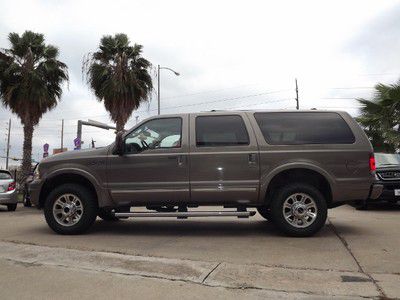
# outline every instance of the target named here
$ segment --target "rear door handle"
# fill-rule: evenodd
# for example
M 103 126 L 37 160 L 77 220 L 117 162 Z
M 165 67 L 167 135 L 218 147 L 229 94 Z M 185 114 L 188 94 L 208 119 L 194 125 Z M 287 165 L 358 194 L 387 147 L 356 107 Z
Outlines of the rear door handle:
M 257 161 L 257 155 L 254 153 L 252 153 L 248 155 L 248 161 L 249 165 L 255 165 Z

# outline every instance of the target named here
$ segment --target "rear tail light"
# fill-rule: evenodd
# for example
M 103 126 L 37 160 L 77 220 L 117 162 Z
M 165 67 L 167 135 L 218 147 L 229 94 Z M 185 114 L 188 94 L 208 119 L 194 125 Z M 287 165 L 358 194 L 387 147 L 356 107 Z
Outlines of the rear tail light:
M 376 164 L 374 154 L 371 154 L 369 160 L 369 164 L 370 170 L 371 172 L 376 170 Z
M 11 191 L 15 190 L 16 186 L 15 180 L 14 182 L 11 182 L 8 187 L 7 190 L 7 191 Z

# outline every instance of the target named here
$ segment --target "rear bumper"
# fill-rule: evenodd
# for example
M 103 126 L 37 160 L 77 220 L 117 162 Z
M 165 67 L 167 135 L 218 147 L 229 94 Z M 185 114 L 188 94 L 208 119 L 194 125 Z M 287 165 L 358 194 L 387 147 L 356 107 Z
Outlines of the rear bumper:
M 400 196 L 395 196 L 395 190 L 400 190 L 400 181 L 387 181 L 389 182 L 384 182 L 380 183 L 383 185 L 383 190 L 381 194 L 378 199 L 380 200 L 391 201 L 395 202 L 396 201 L 400 201 Z
M 374 200 L 378 199 L 381 195 L 384 187 L 383 185 L 379 183 L 376 183 L 371 185 L 370 194 L 369 192 L 368 200 Z
M 14 189 L 14 191 L 2 193 L 0 193 L 0 204 L 14 204 L 18 202 L 17 195 L 16 191 Z

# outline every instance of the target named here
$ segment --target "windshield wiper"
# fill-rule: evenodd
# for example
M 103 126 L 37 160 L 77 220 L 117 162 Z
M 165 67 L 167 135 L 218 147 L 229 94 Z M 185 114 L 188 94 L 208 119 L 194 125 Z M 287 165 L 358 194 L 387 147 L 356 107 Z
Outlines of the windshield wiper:
M 379 166 L 400 166 L 400 162 L 399 164 L 387 163 L 383 163 L 385 164 L 379 164 Z

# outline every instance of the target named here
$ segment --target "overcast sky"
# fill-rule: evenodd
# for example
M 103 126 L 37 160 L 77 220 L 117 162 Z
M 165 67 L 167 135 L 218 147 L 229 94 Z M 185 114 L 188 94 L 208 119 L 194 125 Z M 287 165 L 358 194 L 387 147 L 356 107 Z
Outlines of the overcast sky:
M 354 98 L 371 96 L 372 88 L 377 82 L 394 83 L 400 78 L 400 1 L 319 1 L 170 1 L 66 1 L 45 0 L 36 1 L 0 0 L 0 48 L 9 47 L 7 33 L 29 30 L 45 34 L 46 42 L 58 46 L 60 50 L 60 59 L 69 66 L 70 84 L 65 87 L 61 102 L 56 109 L 46 114 L 35 131 L 33 142 L 35 160 L 42 156 L 42 144 L 50 143 L 50 151 L 60 146 L 61 119 L 65 119 L 64 143 L 69 149 L 73 149 L 73 140 L 76 136 L 76 124 L 78 119 L 93 119 L 111 124 L 109 117 L 102 104 L 97 101 L 82 78 L 81 68 L 83 55 L 96 50 L 100 39 L 104 34 L 126 33 L 132 41 L 144 45 L 143 56 L 152 62 L 154 66 L 158 64 L 175 69 L 181 76 L 162 70 L 161 81 L 161 113 L 189 112 L 216 109 L 295 109 L 295 77 L 299 80 L 300 108 L 337 109 L 346 110 L 354 116 L 358 114 L 358 106 Z M 4 157 L 7 120 L 12 118 L 11 157 L 22 157 L 22 127 L 17 117 L 2 107 L 0 112 L 0 155 Z M 88 147 L 92 137 L 100 147 L 113 141 L 113 133 L 91 127 L 83 129 L 84 148 Z M 152 102 L 141 106 L 128 123 L 127 127 L 133 126 L 138 115 L 140 120 L 157 113 L 157 100 L 154 92 Z M 0 167 L 4 165 L 4 159 L 0 159 Z

